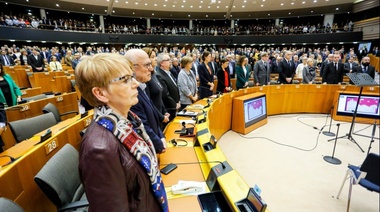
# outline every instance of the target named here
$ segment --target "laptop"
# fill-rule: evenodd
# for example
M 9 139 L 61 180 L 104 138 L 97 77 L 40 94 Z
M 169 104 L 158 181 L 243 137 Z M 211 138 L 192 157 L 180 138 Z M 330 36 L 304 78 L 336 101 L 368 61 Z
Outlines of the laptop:
M 236 206 L 240 212 L 264 212 L 266 209 L 267 205 L 261 198 L 254 190 L 255 189 L 251 188 L 249 190 L 246 198 L 240 201 L 235 203 Z

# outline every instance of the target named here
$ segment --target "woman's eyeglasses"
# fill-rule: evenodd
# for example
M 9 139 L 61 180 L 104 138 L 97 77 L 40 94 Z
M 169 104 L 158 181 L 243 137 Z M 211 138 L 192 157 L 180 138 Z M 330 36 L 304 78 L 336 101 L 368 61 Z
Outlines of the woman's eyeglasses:
M 121 77 L 120 77 L 110 80 L 109 83 L 114 83 L 120 81 L 122 81 L 127 84 L 132 83 L 135 78 L 133 75 L 126 75 Z

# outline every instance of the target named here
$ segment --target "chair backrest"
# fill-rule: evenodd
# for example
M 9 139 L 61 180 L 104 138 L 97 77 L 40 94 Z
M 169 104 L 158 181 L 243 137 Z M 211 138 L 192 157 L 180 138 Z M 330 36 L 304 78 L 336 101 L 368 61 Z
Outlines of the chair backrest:
M 361 167 L 360 166 L 360 171 L 366 172 L 367 174 L 365 178 L 367 180 L 379 186 L 380 184 L 380 163 L 379 165 L 380 160 L 380 156 L 377 154 L 373 153 L 369 153 L 363 163 Z
M 46 98 L 48 97 L 44 94 L 41 94 L 37 95 L 29 97 L 23 98 L 23 100 L 25 100 L 29 102 L 29 101 L 34 100 L 34 101 L 37 100 Z
M 79 175 L 78 167 L 79 161 L 79 154 L 77 150 L 72 146 L 70 144 L 66 144 L 47 162 L 34 178 L 34 180 L 42 191 L 49 199 L 49 200 L 59 208 L 66 204 L 79 200 L 84 193 L 84 188 L 81 183 Z
M 57 122 L 61 122 L 61 119 L 60 114 L 57 107 L 53 104 L 52 103 L 48 103 L 47 106 L 46 104 L 42 110 L 43 113 L 49 113 L 49 112 L 53 113 L 54 116 Z
M 17 142 L 20 142 L 26 139 L 30 138 L 34 135 L 58 123 L 56 119 L 52 113 L 47 113 L 49 114 L 44 114 L 30 118 L 9 122 L 9 125 L 14 136 Z
M 3 212 L 23 212 L 24 210 L 16 203 L 11 200 L 8 199 L 3 197 L 0 197 L 0 211 Z

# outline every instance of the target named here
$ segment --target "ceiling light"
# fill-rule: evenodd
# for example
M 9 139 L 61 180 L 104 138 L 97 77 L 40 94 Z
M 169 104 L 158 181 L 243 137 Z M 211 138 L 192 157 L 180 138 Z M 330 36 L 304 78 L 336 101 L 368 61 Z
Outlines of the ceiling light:
M 202 6 L 199 6 L 199 8 L 202 8 Z
M 318 1 L 316 0 L 312 1 L 315 3 Z
M 149 5 L 147 4 L 149 3 L 145 3 L 145 6 Z
M 29 2 L 29 0 L 26 0 L 26 2 Z
M 228 6 L 225 7 L 228 8 Z
M 135 5 L 138 5 L 138 2 L 135 2 Z
M 11 42 L 15 42 L 15 40 L 10 40 Z
M 305 1 L 303 1 L 302 4 L 305 4 Z
M 200 3 L 203 3 L 203 1 L 200 1 Z
M 154 6 L 157 6 L 157 4 L 154 4 Z
M 172 6 L 173 7 L 175 7 L 174 3 Z
M 135 14 L 135 12 L 132 13 Z
M 219 6 L 216 7 L 219 8 Z
M 242 8 L 245 8 L 245 5 L 242 5 Z
M 281 3 L 281 6 L 285 5 L 283 4 L 285 3 Z
M 166 7 L 166 5 L 163 5 L 163 7 Z
M 235 4 L 233 7 L 234 8 L 236 8 Z
M 218 1 L 218 4 L 222 3 L 220 2 L 222 1 Z
M 191 8 L 193 8 L 192 4 L 190 7 Z
M 127 1 L 124 3 L 128 4 L 130 2 Z
M 290 15 L 291 13 L 292 12 L 287 13 Z
M 189 13 L 188 17 L 192 16 L 190 15 Z
M 118 0 L 114 1 L 117 3 L 118 3 Z
M 107 10 L 104 11 L 107 12 Z
M 291 5 L 294 5 L 294 2 L 291 2 Z
M 310 12 L 313 13 L 313 11 Z
M 262 8 L 264 5 L 261 5 Z
M 26 42 L 30 43 L 31 41 L 30 40 L 26 40 Z
M 154 13 L 152 13 L 152 16 L 154 16 Z
M 207 7 L 210 8 L 210 6 Z
M 115 13 L 114 9 L 113 12 L 114 13 Z
M 339 10 L 339 8 L 336 8 L 336 10 Z
M 82 10 L 84 10 L 86 9 L 82 7 Z
M 269 12 L 268 15 L 269 16 L 270 16 Z
M 205 16 L 208 17 L 208 15 Z
M 59 7 L 59 4 L 56 4 L 56 7 Z

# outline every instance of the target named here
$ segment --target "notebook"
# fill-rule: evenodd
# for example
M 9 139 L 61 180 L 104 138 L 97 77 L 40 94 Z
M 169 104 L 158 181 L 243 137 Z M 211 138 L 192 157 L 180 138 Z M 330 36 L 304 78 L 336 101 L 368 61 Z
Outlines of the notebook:
M 261 198 L 254 190 L 255 189 L 251 188 L 249 190 L 246 198 L 240 201 L 235 203 L 236 206 L 240 212 L 263 212 L 265 211 L 267 206 L 266 204 Z

